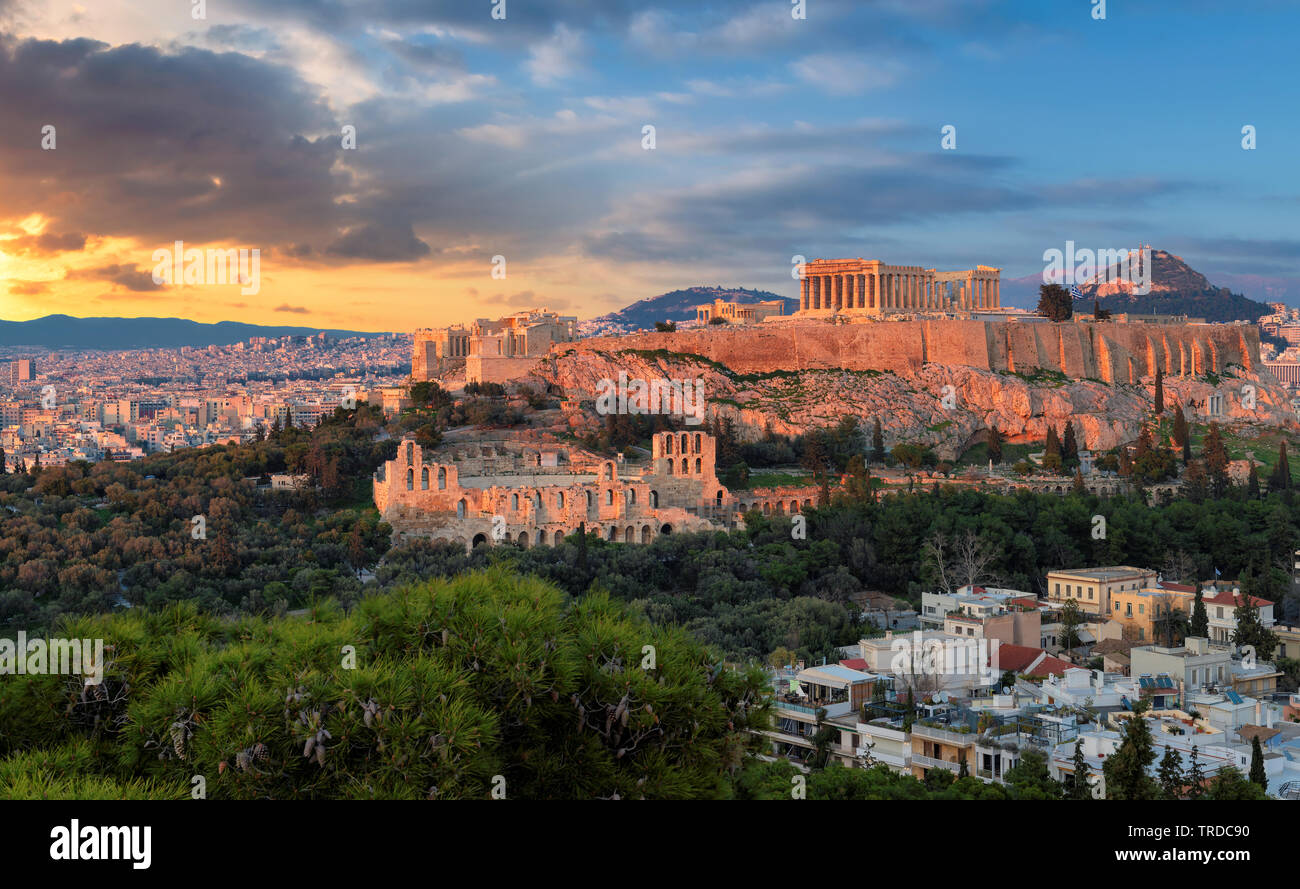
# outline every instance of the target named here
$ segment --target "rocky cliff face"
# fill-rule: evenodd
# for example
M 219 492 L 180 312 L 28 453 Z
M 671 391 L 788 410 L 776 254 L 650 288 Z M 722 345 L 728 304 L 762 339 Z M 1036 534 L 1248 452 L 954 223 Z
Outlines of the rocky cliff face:
M 919 362 L 894 370 L 848 370 L 840 368 L 771 369 L 747 375 L 697 356 L 629 349 L 588 348 L 572 349 L 543 363 L 536 374 L 538 381 L 560 385 L 571 398 L 591 403 L 603 380 L 618 380 L 621 371 L 630 379 L 703 379 L 709 413 L 738 420 L 742 434 L 757 438 L 767 427 L 780 434 L 795 434 L 836 422 L 845 414 L 860 417 L 865 425 L 879 417 L 889 446 L 902 441 L 929 444 L 943 457 L 954 458 L 990 427 L 997 427 L 1011 441 L 1043 440 L 1049 425 L 1060 428 L 1071 419 L 1089 449 L 1107 449 L 1134 439 L 1153 408 L 1154 380 L 1140 375 L 1132 383 L 1070 378 L 1059 372 L 1039 367 L 1017 372 L 968 366 Z M 1215 374 L 1164 377 L 1165 406 L 1184 405 L 1191 416 L 1208 421 L 1212 395 L 1220 396 L 1219 422 L 1237 422 L 1300 429 L 1300 423 L 1281 387 L 1265 372 L 1263 378 L 1235 363 Z M 591 411 L 570 419 L 578 433 L 598 424 L 601 420 Z M 1254 386 L 1254 407 L 1250 409 L 1250 389 Z

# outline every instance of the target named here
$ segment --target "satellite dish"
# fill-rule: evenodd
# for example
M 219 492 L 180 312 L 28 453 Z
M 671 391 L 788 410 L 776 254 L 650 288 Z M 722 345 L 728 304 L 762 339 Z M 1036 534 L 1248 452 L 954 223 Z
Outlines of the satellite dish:
M 935 701 L 938 703 L 947 703 L 947 697 L 946 693 L 941 691 L 935 694 Z

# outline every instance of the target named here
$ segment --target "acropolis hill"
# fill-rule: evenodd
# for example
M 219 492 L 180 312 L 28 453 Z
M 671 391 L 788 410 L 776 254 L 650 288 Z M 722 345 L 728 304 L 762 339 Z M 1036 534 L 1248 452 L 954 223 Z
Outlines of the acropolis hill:
M 1252 373 L 1260 366 L 1258 330 L 1253 325 L 1135 324 L 1076 322 L 1050 323 L 942 319 L 843 324 L 792 319 L 782 323 L 730 327 L 723 325 L 688 331 L 591 338 L 557 347 L 556 355 L 579 351 L 658 350 L 699 355 L 741 374 L 785 370 L 834 369 L 909 372 L 930 364 L 1022 373 L 1044 370 L 1060 372 L 1071 378 L 1135 384 L 1159 369 L 1167 376 L 1199 376 L 1222 371 L 1230 363 Z
M 1133 316 L 1098 322 L 1089 317 L 1059 323 L 1002 309 L 1000 268 L 986 265 L 951 271 L 859 259 L 812 260 L 803 266 L 797 312 L 788 315 L 778 302 L 699 306 L 693 328 L 578 339 L 545 326 L 536 349 L 525 331 L 510 340 L 526 358 L 498 358 L 504 351 L 486 338 L 470 342 L 467 354 L 485 356 L 466 376 L 500 381 L 525 380 L 561 391 L 576 407 L 553 432 L 589 433 L 603 422 L 591 405 L 604 380 L 702 379 L 708 414 L 734 419 L 741 437 L 757 438 L 766 430 L 794 436 L 853 415 L 867 424 L 879 418 L 888 445 L 903 442 L 927 445 L 946 458 L 958 456 L 996 427 L 1011 442 L 1043 442 L 1048 430 L 1072 421 L 1089 449 L 1107 449 L 1134 441 L 1153 412 L 1156 373 L 1163 373 L 1165 407 L 1181 406 L 1192 421 L 1300 430 L 1300 422 L 1285 391 L 1261 363 L 1258 327 L 1249 323 L 1196 324 L 1167 316 Z M 1171 289 L 1160 277 L 1186 267 L 1178 257 L 1155 251 L 1153 289 Z M 504 362 L 499 378 L 488 375 Z
M 794 436 L 849 416 L 881 421 L 887 445 L 906 442 L 926 445 L 945 458 L 955 458 L 995 427 L 1011 442 L 1042 442 L 1049 426 L 1059 429 L 1071 420 L 1090 449 L 1106 449 L 1134 441 L 1153 413 L 1155 370 L 1163 371 L 1165 405 L 1181 405 L 1193 421 L 1300 430 L 1287 393 L 1260 364 L 1257 329 L 1247 324 L 1213 324 L 948 320 L 909 320 L 847 323 L 793 318 L 784 321 L 588 339 L 557 345 L 529 376 L 538 384 L 557 386 L 573 400 L 589 403 L 604 378 L 702 378 L 709 413 L 734 419 L 742 437 L 755 438 L 767 431 Z M 580 434 L 597 426 L 602 418 L 586 412 L 569 416 L 569 428 Z M 942 402 L 945 391 L 955 396 L 951 407 Z M 1253 403 L 1245 399 L 1246 386 L 1253 387 Z

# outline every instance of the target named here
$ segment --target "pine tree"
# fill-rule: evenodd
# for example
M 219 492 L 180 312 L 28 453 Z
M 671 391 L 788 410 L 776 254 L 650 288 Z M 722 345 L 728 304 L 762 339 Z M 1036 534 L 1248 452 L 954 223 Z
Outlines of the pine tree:
M 1261 621 L 1259 607 L 1255 604 L 1253 596 L 1248 592 L 1242 592 L 1234 612 L 1235 628 L 1232 639 L 1234 645 L 1254 647 L 1256 658 L 1266 661 L 1270 660 L 1277 645 L 1277 635 L 1272 631 L 1267 629 Z M 1243 583 L 1250 575 L 1252 586 L 1256 567 L 1252 561 L 1243 577 Z
M 1252 749 L 1249 776 L 1250 781 L 1262 787 L 1267 788 L 1267 778 L 1265 770 L 1261 745 L 1259 736 L 1255 735 L 1252 739 L 1251 747 Z
M 1202 590 L 1198 588 L 1195 594 L 1195 599 L 1191 621 L 1188 632 L 1189 637 L 1208 638 L 1208 613 L 1203 598 Z
M 1131 716 L 1125 720 L 1120 745 L 1114 754 L 1107 759 L 1103 767 L 1105 776 L 1107 799 L 1146 800 L 1158 798 L 1159 787 L 1146 771 L 1156 759 L 1150 728 L 1143 715 L 1148 707 L 1143 702 L 1136 705 Z
M 1163 374 L 1161 370 L 1157 369 L 1155 377 L 1154 410 L 1157 415 L 1163 414 L 1164 408 Z
M 1158 769 L 1158 774 L 1163 798 L 1169 800 L 1180 799 L 1185 779 L 1182 769 L 1182 760 L 1180 754 L 1168 745 L 1165 745 L 1165 752 Z

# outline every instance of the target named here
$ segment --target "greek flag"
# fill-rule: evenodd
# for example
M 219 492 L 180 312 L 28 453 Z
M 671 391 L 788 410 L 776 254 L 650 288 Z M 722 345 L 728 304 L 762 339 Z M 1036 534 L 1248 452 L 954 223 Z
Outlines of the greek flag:
M 1083 293 L 1077 285 L 1071 285 L 1069 289 L 1070 296 L 1074 300 L 1078 300 L 1083 298 Z

